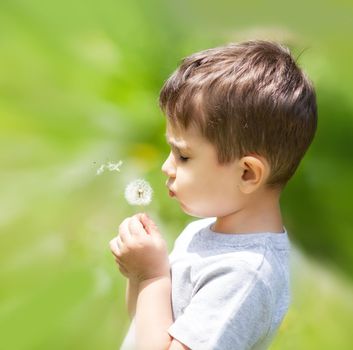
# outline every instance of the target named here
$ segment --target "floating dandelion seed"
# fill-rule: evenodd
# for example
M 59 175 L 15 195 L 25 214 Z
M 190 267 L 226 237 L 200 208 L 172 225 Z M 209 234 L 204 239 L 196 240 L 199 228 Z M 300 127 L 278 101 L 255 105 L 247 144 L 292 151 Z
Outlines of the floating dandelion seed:
M 101 165 L 98 170 L 97 169 L 96 175 L 99 175 L 104 172 L 105 169 L 108 169 L 110 171 L 116 171 L 120 172 L 120 168 L 123 163 L 121 160 L 117 163 L 109 162 L 106 164 Z
M 101 165 L 99 169 L 97 170 L 96 175 L 99 175 L 104 172 L 105 165 L 103 165 L 105 164 Z
M 151 187 L 148 182 L 142 179 L 137 179 L 128 184 L 125 190 L 125 197 L 128 203 L 132 205 L 147 205 L 151 203 L 153 191 Z
M 119 163 L 114 163 L 110 162 L 105 166 L 109 169 L 108 170 L 112 171 L 116 171 L 120 172 L 120 166 L 122 165 L 122 161 L 117 162 Z

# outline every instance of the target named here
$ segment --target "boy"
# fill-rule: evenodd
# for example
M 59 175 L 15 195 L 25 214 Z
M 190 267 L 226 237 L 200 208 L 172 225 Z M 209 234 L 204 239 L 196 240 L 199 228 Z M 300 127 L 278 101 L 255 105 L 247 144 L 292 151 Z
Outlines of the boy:
M 185 213 L 200 218 L 187 226 L 177 239 L 169 258 L 165 242 L 152 220 L 142 213 L 124 220 L 120 226 L 118 236 L 109 243 L 120 270 L 128 278 L 127 299 L 129 311 L 133 321 L 122 348 L 129 349 L 129 341 L 136 341 L 132 348 L 146 350 L 171 349 L 220 350 L 267 349 L 289 306 L 289 256 L 290 246 L 286 230 L 283 226 L 279 202 L 281 191 L 292 176 L 313 139 L 317 124 L 317 112 L 315 92 L 311 82 L 296 64 L 288 49 L 276 43 L 265 41 L 250 41 L 202 51 L 185 58 L 180 66 L 165 83 L 160 94 L 160 105 L 167 118 L 167 138 L 172 150 L 162 168 L 168 179 L 169 194 L 177 200 Z

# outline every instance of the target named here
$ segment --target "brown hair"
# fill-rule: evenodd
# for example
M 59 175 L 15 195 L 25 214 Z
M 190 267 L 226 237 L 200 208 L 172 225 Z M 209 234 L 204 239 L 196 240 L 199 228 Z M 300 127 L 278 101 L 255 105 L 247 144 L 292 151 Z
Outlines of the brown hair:
M 181 64 L 165 83 L 161 90 L 159 100 L 161 109 L 167 116 L 172 126 L 186 129 L 191 125 L 198 127 L 204 137 L 216 147 L 219 163 L 224 164 L 250 154 L 257 154 L 265 157 L 271 166 L 271 172 L 267 182 L 268 186 L 282 188 L 292 176 L 313 139 L 317 125 L 317 111 L 315 91 L 313 85 L 305 74 L 297 65 L 288 48 L 274 42 L 257 40 L 208 49 L 191 55 L 183 59 Z

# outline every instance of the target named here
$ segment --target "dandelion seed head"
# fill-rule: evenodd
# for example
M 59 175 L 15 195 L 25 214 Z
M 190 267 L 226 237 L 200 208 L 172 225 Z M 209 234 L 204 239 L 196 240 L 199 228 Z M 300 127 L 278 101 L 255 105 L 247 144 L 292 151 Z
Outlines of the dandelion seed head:
M 125 197 L 128 203 L 132 205 L 147 205 L 151 203 L 153 191 L 149 183 L 145 180 L 141 179 L 137 179 L 128 184 L 125 190 Z

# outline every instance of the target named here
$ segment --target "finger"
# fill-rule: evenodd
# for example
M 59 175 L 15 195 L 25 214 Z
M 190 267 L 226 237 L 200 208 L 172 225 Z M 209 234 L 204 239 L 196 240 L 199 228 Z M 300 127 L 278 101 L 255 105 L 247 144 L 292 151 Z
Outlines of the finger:
M 122 241 L 120 236 L 117 236 L 116 239 L 116 243 L 119 250 L 121 253 L 122 247 L 123 249 L 124 243 Z
M 119 257 L 120 255 L 120 250 L 117 243 L 117 238 L 113 238 L 109 243 L 109 244 L 111 251 L 115 257 Z
M 146 215 L 148 214 L 144 214 L 142 215 L 141 216 L 141 222 L 143 225 L 147 233 L 151 235 L 160 235 L 159 229 L 158 228 L 152 219 L 151 219 Z
M 148 233 L 149 220 L 153 222 L 146 213 L 137 213 L 139 214 L 135 214 L 135 215 L 138 219 L 143 227 L 146 233 Z
M 125 219 L 124 219 L 122 223 L 120 224 L 119 229 L 119 237 L 120 237 L 123 244 L 128 244 L 131 240 L 131 235 L 129 229 L 129 222 L 131 218 L 129 217 Z
M 129 222 L 129 230 L 131 234 L 131 235 L 142 236 L 147 234 L 142 224 L 138 218 L 137 216 L 133 216 Z
M 118 267 L 120 272 L 126 277 L 128 277 L 128 275 L 129 275 L 127 270 L 126 269 L 123 265 L 119 264 Z
M 117 264 L 118 265 L 126 270 L 125 266 L 121 261 L 119 258 L 115 258 L 115 261 Z
M 124 276 L 128 275 L 128 272 L 124 264 L 121 263 L 119 259 L 116 258 L 115 260 L 117 264 L 117 268 L 118 267 L 120 272 L 124 275 L 126 275 Z

